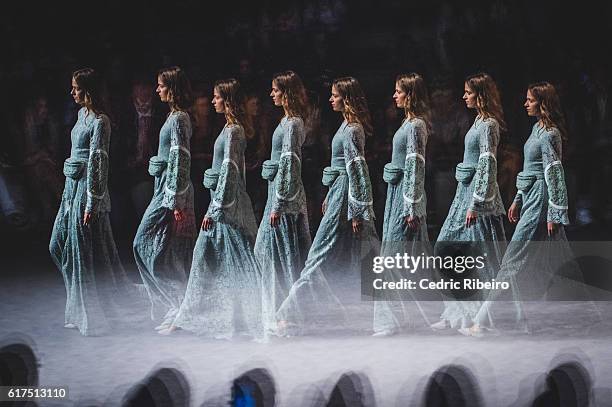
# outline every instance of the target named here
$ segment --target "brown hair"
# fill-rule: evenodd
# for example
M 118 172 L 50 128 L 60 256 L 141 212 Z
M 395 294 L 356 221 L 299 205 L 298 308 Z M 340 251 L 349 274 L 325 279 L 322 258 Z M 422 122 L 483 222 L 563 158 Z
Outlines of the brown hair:
M 414 73 L 410 73 L 408 74 L 401 74 L 397 76 L 396 81 L 397 86 L 404 92 L 407 94 L 407 102 L 404 107 L 405 115 L 407 119 L 410 115 L 424 120 L 429 130 L 431 127 L 431 114 L 429 104 L 429 95 L 424 81 L 421 75 Z
M 278 88 L 283 94 L 283 105 L 286 109 L 290 117 L 301 117 L 304 121 L 308 113 L 308 100 L 305 88 L 301 79 L 294 71 L 285 71 L 274 75 L 272 80 Z
M 84 92 L 84 97 L 85 107 L 97 115 L 104 114 L 108 114 L 108 110 L 106 105 L 106 101 L 103 95 L 103 87 L 101 78 L 95 70 L 91 68 L 84 68 L 73 72 L 72 77 L 80 89 L 81 88 Z
M 506 130 L 506 124 L 504 118 L 503 109 L 499 92 L 495 82 L 494 81 L 491 76 L 485 73 L 479 73 L 466 78 L 465 82 L 470 89 L 476 94 L 476 106 L 478 113 L 483 119 L 494 118 L 498 123 L 501 130 Z
M 168 102 L 172 110 L 187 111 L 191 108 L 192 100 L 192 92 L 190 83 L 188 78 L 184 71 L 179 66 L 174 66 L 168 68 L 162 69 L 158 72 L 158 76 L 163 84 L 169 88 L 169 100 Z
M 540 113 L 539 118 L 547 130 L 554 128 L 558 129 L 563 140 L 567 140 L 567 133 L 565 121 L 561 106 L 560 100 L 556 91 L 553 85 L 547 82 L 538 82 L 528 86 L 528 89 L 539 104 Z
M 334 80 L 333 85 L 343 99 L 344 106 L 344 110 L 343 114 L 348 123 L 360 123 L 363 128 L 366 135 L 367 136 L 371 135 L 373 130 L 372 126 L 370 113 L 367 105 L 367 101 L 359 83 L 354 77 L 342 77 Z
M 215 81 L 214 88 L 224 100 L 226 120 L 228 124 L 237 124 L 242 126 L 247 136 L 253 134 L 254 130 L 251 122 L 246 113 L 245 104 L 246 101 L 239 82 L 233 78 Z

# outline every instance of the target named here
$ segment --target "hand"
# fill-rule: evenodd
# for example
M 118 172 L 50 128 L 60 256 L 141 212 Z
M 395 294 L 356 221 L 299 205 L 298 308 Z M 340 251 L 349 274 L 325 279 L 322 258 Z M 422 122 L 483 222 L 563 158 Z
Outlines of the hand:
M 91 220 L 92 216 L 90 212 L 85 211 L 83 217 L 83 225 L 88 227 Z
M 411 229 L 415 230 L 419 227 L 420 221 L 421 220 L 417 217 L 413 216 L 406 216 L 405 218 L 405 222 Z
M 326 211 L 327 207 L 327 200 L 325 199 L 322 204 L 322 214 L 324 215 Z
M 558 225 L 557 223 L 551 222 L 547 222 L 547 229 L 548 235 L 549 237 L 556 233 L 556 232 Z
M 271 212 L 270 217 L 270 225 L 273 227 L 279 226 L 278 225 L 280 221 L 280 214 L 276 212 Z
M 202 223 L 201 227 L 203 230 L 207 230 L 211 229 L 213 225 L 213 219 L 205 216 Z
M 358 219 L 353 219 L 352 222 L 352 229 L 354 233 L 359 233 L 361 229 L 362 221 Z
M 467 227 L 471 227 L 472 225 L 476 223 L 477 218 L 477 214 L 478 215 L 476 211 L 470 210 L 468 209 L 467 213 L 466 214 L 465 226 Z
M 511 223 L 517 223 L 520 217 L 520 213 L 519 206 L 515 201 L 510 207 L 508 211 L 508 218 Z
M 177 209 L 175 209 L 174 212 L 174 217 L 177 222 L 182 222 L 180 221 L 184 220 L 184 216 L 181 210 Z

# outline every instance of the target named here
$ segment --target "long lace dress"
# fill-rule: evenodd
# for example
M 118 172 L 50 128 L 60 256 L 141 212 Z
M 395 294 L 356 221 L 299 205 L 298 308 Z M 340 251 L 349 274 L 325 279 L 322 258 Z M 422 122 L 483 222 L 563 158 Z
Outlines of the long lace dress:
M 84 335 L 99 335 L 108 331 L 110 327 L 108 319 L 119 316 L 118 301 L 130 293 L 131 285 L 120 262 L 112 233 L 109 215 L 111 208 L 107 185 L 109 162 L 108 156 L 111 128 L 109 118 L 103 114 L 97 115 L 83 107 L 78 113 L 78 119 L 71 133 L 71 156 L 64 162 L 65 185 L 59 210 L 56 217 L 49 246 L 50 255 L 63 276 L 67 297 L 65 311 L 65 323 L 67 327 L 75 327 Z M 93 216 L 88 226 L 83 225 L 84 212 L 88 212 Z
M 422 119 L 416 118 L 411 120 L 405 120 L 395 134 L 393 140 L 392 161 L 384 167 L 383 178 L 388 185 L 383 227 L 383 236 L 381 250 L 381 256 L 388 256 L 395 257 L 398 253 L 402 254 L 406 253 L 415 257 L 431 253 L 426 221 L 425 168 L 425 152 L 428 135 L 426 123 Z M 379 300 L 374 303 L 374 332 L 396 331 L 404 324 L 410 321 L 409 309 L 403 301 L 404 296 L 395 291 L 384 292 L 386 301 Z M 409 227 L 404 220 L 408 216 L 413 216 L 420 219 L 419 227 L 415 230 Z M 396 271 L 392 270 L 387 274 L 392 280 L 399 281 L 403 276 Z M 422 270 L 417 270 L 411 275 L 422 277 Z
M 196 231 L 195 227 L 193 188 L 190 178 L 190 151 L 191 123 L 188 113 L 177 111 L 170 113 L 161 129 L 157 155 L 151 158 L 149 164 L 149 174 L 155 177 L 154 193 L 138 228 L 133 244 L 134 256 L 151 303 L 151 318 L 155 321 L 161 321 L 162 325 L 169 325 L 174 318 L 183 298 L 190 265 Z M 181 221 L 176 221 L 173 211 L 178 208 L 185 218 Z
M 262 339 L 264 335 L 262 321 L 261 274 L 253 250 L 257 229 L 256 222 L 250 199 L 246 191 L 244 154 L 246 146 L 246 140 L 243 128 L 238 125 L 226 125 L 215 141 L 212 167 L 204 174 L 204 184 L 211 192 L 211 201 L 206 216 L 213 219 L 213 227 L 208 230 L 200 230 L 194 251 L 191 270 L 184 298 L 173 325 L 206 337 L 218 339 L 230 339 L 237 336 L 245 335 L 255 339 Z
M 259 228 L 255 245 L 255 253 L 261 267 L 263 282 L 263 299 L 265 328 L 272 331 L 276 330 L 276 312 L 282 301 L 286 298 L 293 283 L 298 279 L 305 262 L 311 243 L 305 194 L 301 176 L 301 147 L 305 137 L 304 125 L 302 119 L 297 117 L 284 117 L 273 133 L 271 158 L 263 163 L 262 177 L 268 181 L 268 197 L 262 221 Z M 280 215 L 279 224 L 275 227 L 270 226 L 270 215 L 273 211 Z
M 457 165 L 456 172 L 457 186 L 456 193 L 435 245 L 436 255 L 443 256 L 458 251 L 464 255 L 486 256 L 485 266 L 477 270 L 477 278 L 484 282 L 493 279 L 499 270 L 506 244 L 503 222 L 504 209 L 497 181 L 497 147 L 499 143 L 499 125 L 495 119 L 477 117 L 465 136 L 463 161 Z M 482 301 L 457 300 L 445 301 L 445 308 L 440 318 L 450 323 L 451 327 L 460 326 L 465 329 L 471 326 L 474 317 L 481 307 Z M 465 227 L 467 209 L 476 211 L 478 216 L 475 224 Z M 491 321 L 482 324 L 487 326 Z
M 288 296 L 281 305 L 276 317 L 297 333 L 304 330 L 313 330 L 318 331 L 324 326 L 337 326 L 346 321 L 346 305 L 358 303 L 361 299 L 360 274 L 362 266 L 371 266 L 370 258 L 379 253 L 379 244 L 373 222 L 372 194 L 368 168 L 364 155 L 365 134 L 362 125 L 344 121 L 333 138 L 331 166 L 324 169 L 323 176 L 323 184 L 330 187 L 325 201 L 327 208 L 312 244 L 304 267 L 299 278 L 292 286 Z M 361 220 L 363 229 L 358 233 L 353 232 L 352 219 Z

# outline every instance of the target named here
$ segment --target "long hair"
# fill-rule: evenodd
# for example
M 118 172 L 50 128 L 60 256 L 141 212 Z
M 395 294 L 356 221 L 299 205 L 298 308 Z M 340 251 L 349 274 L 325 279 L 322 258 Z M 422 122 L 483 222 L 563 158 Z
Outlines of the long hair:
M 494 118 L 498 123 L 501 131 L 506 130 L 506 126 L 500 95 L 496 84 L 490 75 L 483 73 L 479 73 L 468 77 L 465 81 L 467 85 L 472 91 L 476 93 L 476 106 L 478 113 L 483 119 Z
M 78 86 L 84 93 L 84 98 L 85 106 L 96 115 L 105 114 L 109 113 L 104 95 L 102 79 L 98 73 L 93 68 L 84 68 L 73 72 L 72 77 Z
M 343 99 L 344 105 L 344 115 L 348 123 L 360 123 L 364 129 L 366 136 L 371 135 L 373 130 L 371 122 L 371 118 L 367 103 L 367 101 L 359 83 L 354 77 L 342 77 L 334 80 L 333 85 Z
M 247 136 L 253 134 L 254 131 L 253 126 L 246 112 L 245 103 L 245 96 L 238 81 L 233 78 L 215 81 L 214 88 L 224 101 L 226 122 L 229 124 L 237 124 L 242 126 Z
M 565 121 L 561 106 L 560 100 L 556 91 L 553 85 L 547 82 L 539 82 L 528 85 L 528 89 L 539 104 L 540 112 L 540 119 L 546 129 L 550 130 L 553 128 L 557 128 L 561 134 L 562 140 L 567 140 L 567 130 Z
M 413 116 L 424 120 L 429 131 L 431 128 L 431 115 L 428 92 L 422 76 L 416 73 L 411 73 L 407 74 L 401 74 L 397 76 L 396 81 L 397 86 L 407 95 L 407 102 L 404 107 L 405 114 L 406 118 Z
M 283 94 L 283 103 L 290 117 L 299 117 L 305 120 L 308 114 L 308 100 L 306 90 L 300 77 L 294 71 L 286 71 L 284 72 L 278 73 L 273 76 L 273 81 L 278 88 Z
M 192 102 L 192 92 L 190 82 L 184 71 L 179 66 L 172 66 L 174 67 L 165 68 L 158 71 L 158 76 L 163 84 L 167 86 L 169 90 L 169 98 L 168 102 L 172 110 L 187 111 L 191 108 Z

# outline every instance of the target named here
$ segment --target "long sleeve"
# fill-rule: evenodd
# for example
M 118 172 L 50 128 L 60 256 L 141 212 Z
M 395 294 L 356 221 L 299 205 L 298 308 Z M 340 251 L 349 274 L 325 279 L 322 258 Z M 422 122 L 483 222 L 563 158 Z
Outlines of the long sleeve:
M 518 205 L 522 205 L 522 192 L 519 190 L 515 196 L 513 200 L 513 203 L 516 203 Z
M 368 168 L 364 155 L 365 137 L 363 129 L 360 125 L 347 125 L 345 130 L 346 134 L 343 145 L 349 186 L 348 187 L 348 220 L 357 219 L 370 220 L 374 219 L 372 192 Z
M 224 220 L 226 211 L 230 210 L 236 203 L 238 189 L 238 181 L 244 169 L 239 166 L 244 160 L 244 136 L 242 128 L 234 125 L 226 127 L 226 139 L 224 142 L 224 157 L 219 172 L 219 176 L 216 189 L 213 194 L 212 199 L 206 216 L 211 218 L 216 221 Z
M 547 221 L 566 225 L 569 224 L 568 211 L 568 201 L 563 168 L 561 161 L 561 137 L 557 130 L 542 134 L 542 160 L 544 171 L 544 176 L 549 198 L 547 217 Z
M 470 209 L 477 212 L 487 202 L 495 198 L 495 188 L 497 176 L 497 168 L 496 153 L 499 136 L 499 129 L 497 123 L 490 118 L 485 121 L 481 122 L 482 129 L 480 133 L 479 142 L 479 149 L 480 153 L 474 178 L 474 190 Z
M 273 199 L 272 212 L 281 213 L 285 212 L 289 203 L 297 199 L 301 189 L 301 146 L 304 140 L 305 135 L 303 121 L 298 118 L 291 118 L 286 121 L 283 137 L 282 149 L 278 164 L 278 171 L 274 180 L 276 193 Z
M 425 215 L 424 210 L 422 210 L 424 198 L 425 158 L 426 127 L 424 123 L 419 122 L 409 127 L 406 143 L 406 153 L 404 169 L 404 175 L 402 183 L 403 206 L 402 217 L 413 216 L 420 217 Z
M 89 154 L 87 169 L 87 191 L 86 212 L 94 214 L 98 212 L 101 202 L 107 192 L 107 186 L 109 162 L 108 150 L 110 139 L 111 126 L 108 117 L 102 115 L 94 120 L 93 125 L 93 131 L 90 139 Z
M 170 149 L 168 157 L 167 172 L 166 182 L 164 195 L 163 206 L 172 210 L 177 209 L 182 209 L 185 205 L 185 197 L 190 185 L 190 164 L 191 158 L 190 149 L 191 127 L 189 116 L 186 113 L 180 112 L 175 114 L 171 129 L 170 138 Z

